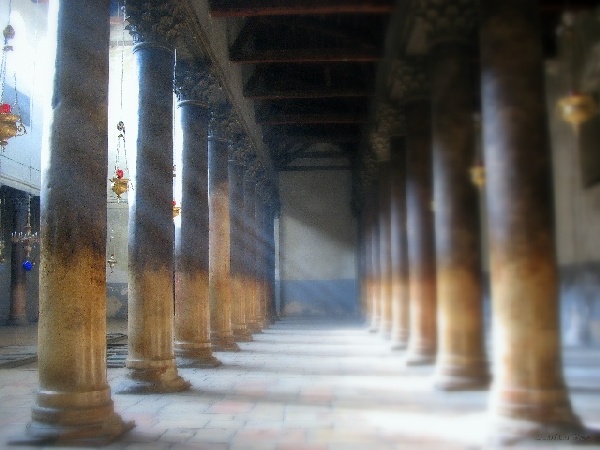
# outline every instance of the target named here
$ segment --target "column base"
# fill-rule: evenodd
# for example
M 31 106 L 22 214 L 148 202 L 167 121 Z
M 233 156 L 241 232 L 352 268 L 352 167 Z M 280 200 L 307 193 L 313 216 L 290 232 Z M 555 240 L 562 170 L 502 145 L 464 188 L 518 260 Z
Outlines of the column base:
M 174 360 L 168 361 L 172 364 L 164 365 L 165 361 L 158 361 L 159 364 L 152 365 L 153 361 L 126 360 L 126 367 L 130 369 L 128 379 L 119 384 L 115 390 L 116 394 L 142 394 L 165 393 L 178 392 L 186 390 L 190 388 L 191 384 L 178 375 Z
M 487 444 L 495 446 L 509 446 L 521 444 L 536 446 L 544 446 L 569 445 L 589 445 L 595 443 L 600 443 L 600 432 L 596 430 L 589 430 L 584 428 L 577 417 L 574 416 L 575 423 L 558 423 L 554 424 L 504 418 L 494 418 L 489 422 L 490 429 L 486 438 Z
M 262 330 L 259 324 L 257 323 L 247 323 L 247 330 L 252 334 L 258 334 L 262 333 Z
M 425 350 L 416 351 L 409 349 L 407 354 L 405 358 L 405 363 L 407 366 L 430 365 L 435 363 L 436 356 L 434 351 L 429 350 Z
M 221 361 L 212 355 L 212 351 L 210 347 L 210 343 L 200 344 L 204 346 L 200 348 L 190 348 L 187 346 L 182 345 L 180 348 L 176 342 L 175 352 L 177 364 L 177 367 L 182 368 L 209 368 L 221 366 Z
M 391 350 L 394 351 L 399 351 L 406 350 L 407 346 L 407 342 L 400 340 L 395 340 L 393 337 L 392 339 L 391 346 Z
M 447 391 L 472 390 L 485 390 L 489 388 L 490 379 L 487 362 L 481 359 L 477 360 L 473 359 L 467 360 L 459 357 L 445 357 L 438 355 L 434 378 L 434 385 L 435 389 Z M 464 361 L 459 363 L 461 359 Z
M 111 400 L 109 405 L 102 406 L 90 409 L 73 406 L 71 410 L 65 410 L 54 408 L 37 406 L 33 408 L 33 420 L 27 425 L 24 436 L 17 436 L 8 440 L 8 444 L 19 445 L 57 445 L 91 447 L 108 445 L 135 427 L 135 422 L 131 421 L 126 422 L 122 420 L 120 416 L 112 411 L 113 405 Z
M 240 350 L 239 346 L 238 346 L 231 335 L 226 337 L 215 337 L 211 338 L 211 345 L 213 351 L 222 352 L 239 352 Z
M 235 330 L 233 332 L 233 337 L 234 341 L 239 342 L 249 342 L 253 341 L 252 335 L 249 330 L 246 327 L 245 329 Z
M 12 317 L 9 317 L 6 323 L 7 326 L 25 326 L 29 325 L 29 322 L 26 316 L 16 316 Z

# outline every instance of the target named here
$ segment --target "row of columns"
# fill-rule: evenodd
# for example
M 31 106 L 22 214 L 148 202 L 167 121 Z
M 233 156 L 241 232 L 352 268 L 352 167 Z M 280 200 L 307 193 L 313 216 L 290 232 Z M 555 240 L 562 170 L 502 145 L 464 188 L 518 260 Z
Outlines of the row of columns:
M 137 149 L 133 191 L 129 193 L 128 375 L 116 391 L 125 393 L 174 392 L 191 387 L 178 373 L 178 367 L 202 367 L 219 365 L 212 351 L 239 351 L 236 341 L 249 340 L 273 319 L 273 230 L 273 186 L 231 113 L 231 108 L 205 62 L 179 62 L 174 75 L 174 47 L 182 12 L 179 2 L 131 1 L 127 3 L 128 27 L 133 36 L 139 88 Z M 42 179 L 41 204 L 40 318 L 38 332 L 39 389 L 24 442 L 59 442 L 95 445 L 109 442 L 135 426 L 116 414 L 106 376 L 106 182 L 108 95 L 109 0 L 60 0 L 48 22 L 57 24 L 57 50 L 49 144 L 44 157 L 47 163 Z M 181 224 L 174 233 L 172 204 L 173 192 L 173 112 L 171 107 L 174 87 L 178 95 L 183 137 L 182 201 Z
M 484 337 L 480 215 L 478 193 L 468 176 L 475 155 L 473 111 L 475 89 L 471 74 L 470 21 L 474 27 L 478 12 L 473 1 L 437 2 L 422 0 L 417 11 L 429 26 L 429 61 L 404 60 L 396 65 L 395 87 L 401 101 L 394 118 L 395 133 L 388 133 L 387 152 L 379 150 L 379 169 L 367 182 L 363 205 L 364 279 L 369 329 L 391 338 L 393 348 L 406 348 L 406 364 L 435 364 L 434 386 L 447 390 L 486 389 L 489 379 Z M 481 99 L 486 180 L 485 192 L 488 217 L 492 313 L 493 380 L 489 405 L 493 426 L 491 436 L 502 442 L 559 432 L 581 432 L 581 424 L 572 411 L 562 372 L 557 299 L 557 264 L 555 252 L 550 159 L 537 2 L 517 0 L 485 0 L 480 7 Z

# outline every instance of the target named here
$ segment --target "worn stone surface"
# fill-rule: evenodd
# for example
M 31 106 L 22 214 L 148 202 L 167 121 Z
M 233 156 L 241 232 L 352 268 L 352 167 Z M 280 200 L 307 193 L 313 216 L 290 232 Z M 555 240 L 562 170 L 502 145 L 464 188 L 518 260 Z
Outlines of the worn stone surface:
M 39 342 L 39 383 L 25 437 L 16 440 L 65 444 L 100 444 L 109 442 L 131 429 L 135 424 L 124 422 L 115 412 L 106 373 L 106 281 L 105 245 L 106 241 L 106 202 L 107 120 L 109 17 L 109 0 L 77 2 L 62 0 L 50 20 L 58 21 L 56 65 L 52 110 L 50 115 L 48 161 L 41 191 L 41 236 Z M 71 39 L 74 31 L 81 39 Z M 2 408 L 12 408 L 3 401 Z
M 145 42 L 135 45 L 134 50 L 138 72 L 139 91 L 138 102 L 138 130 L 136 164 L 133 195 L 129 194 L 129 292 L 128 296 L 129 340 L 127 366 L 130 370 L 130 382 L 120 386 L 120 392 L 168 392 L 186 389 L 190 385 L 177 375 L 173 344 L 174 333 L 173 326 L 174 290 L 173 278 L 174 256 L 174 230 L 172 216 L 173 189 L 172 184 L 173 162 L 172 100 L 173 52 L 166 47 Z
M 393 349 L 402 349 L 407 346 L 409 334 L 409 281 L 407 239 L 406 188 L 407 176 L 406 169 L 407 163 L 406 156 L 406 140 L 404 136 L 396 136 L 391 139 L 391 157 L 390 161 L 391 173 L 391 207 L 390 218 L 391 234 L 390 238 L 392 281 L 392 323 L 391 340 Z
M 408 242 L 410 297 L 410 333 L 406 358 L 407 364 L 430 364 L 434 362 L 436 351 L 436 275 L 434 229 L 434 220 L 432 208 L 431 132 L 429 100 L 408 103 L 406 108 L 407 122 L 407 233 Z
M 471 181 L 469 170 L 475 159 L 474 130 L 472 106 L 475 87 L 471 78 L 471 54 L 466 44 L 455 40 L 437 42 L 431 51 L 432 77 L 432 122 L 436 255 L 437 277 L 438 343 L 435 384 L 440 389 L 467 389 L 486 386 L 489 379 L 483 344 L 483 326 L 481 272 L 481 236 L 478 191 Z
M 182 163 L 182 196 L 181 225 L 176 230 L 175 255 L 175 349 L 178 367 L 209 367 L 221 364 L 212 354 L 210 337 L 209 286 L 209 237 L 208 180 L 208 147 L 207 140 L 209 113 L 205 103 L 195 100 L 194 89 L 185 92 L 179 89 L 181 126 L 183 135 Z M 205 73 L 199 73 L 194 79 L 202 85 L 206 77 Z M 196 71 L 182 78 L 189 80 Z
M 491 394 L 490 413 L 497 423 L 491 430 L 491 435 L 500 440 L 511 441 L 525 437 L 546 434 L 551 430 L 573 430 L 579 426 L 578 418 L 573 414 L 562 371 L 558 320 L 556 255 L 550 154 L 544 96 L 543 64 L 536 2 L 504 1 L 493 0 L 482 4 L 481 54 L 482 58 L 482 102 L 485 158 L 487 170 L 487 213 L 489 217 L 489 230 L 491 289 L 493 302 L 494 358 L 494 381 Z

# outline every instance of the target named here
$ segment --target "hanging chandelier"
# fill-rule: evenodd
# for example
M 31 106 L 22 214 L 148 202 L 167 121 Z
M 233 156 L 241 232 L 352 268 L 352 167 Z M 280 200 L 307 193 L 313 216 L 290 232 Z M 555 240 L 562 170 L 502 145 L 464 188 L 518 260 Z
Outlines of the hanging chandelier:
M 119 132 L 117 139 L 117 144 L 115 165 L 113 177 L 109 180 L 112 184 L 110 189 L 116 194 L 118 203 L 122 200 L 122 195 L 128 191 L 130 182 L 128 177 L 126 177 L 126 171 L 128 172 L 127 160 L 125 142 L 125 126 L 122 120 L 117 123 L 117 129 Z M 125 162 L 125 170 L 120 167 L 120 153 L 124 152 Z
M 0 77 L 1 89 L 0 96 L 1 100 L 0 107 L 0 149 L 4 151 L 10 138 L 26 134 L 26 129 L 21 120 L 20 111 L 18 104 L 18 100 L 16 82 L 16 75 L 15 78 L 15 101 L 14 108 L 4 100 L 6 73 L 7 58 L 8 52 L 13 51 L 13 46 L 8 43 L 15 37 L 15 30 L 10 24 L 10 13 L 12 1 L 9 4 L 9 24 L 3 29 L 4 45 L 2 49 L 2 57 L 0 65 Z
M 37 232 L 32 233 L 31 218 L 31 210 L 30 206 L 31 196 L 29 195 L 28 201 L 27 220 L 24 232 L 18 232 L 14 231 L 11 235 L 11 241 L 15 244 L 23 244 L 25 252 L 25 260 L 22 264 L 22 266 L 26 271 L 30 271 L 34 265 L 30 260 L 30 255 L 34 245 L 40 242 L 40 238 Z
M 180 215 L 181 210 L 181 206 L 177 206 L 176 201 L 177 200 L 173 200 L 172 204 L 173 210 L 173 219 L 174 219 Z
M 108 259 L 107 260 L 110 270 L 111 274 L 112 272 L 113 274 L 114 268 L 117 264 L 117 260 L 115 256 L 115 250 L 113 240 L 114 236 L 113 235 L 113 230 L 111 230 L 111 232 L 109 240 L 109 246 L 111 253 Z

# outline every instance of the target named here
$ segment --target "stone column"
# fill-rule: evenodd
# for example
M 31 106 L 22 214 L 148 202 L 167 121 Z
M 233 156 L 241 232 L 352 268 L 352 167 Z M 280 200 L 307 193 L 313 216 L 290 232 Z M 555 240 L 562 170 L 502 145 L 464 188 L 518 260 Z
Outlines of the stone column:
M 268 325 L 266 310 L 267 301 L 266 270 L 265 264 L 266 260 L 266 248 L 265 225 L 266 221 L 265 188 L 265 178 L 264 170 L 257 183 L 255 207 L 256 233 L 256 259 L 257 305 L 258 318 L 259 326 L 264 330 Z
M 50 23 L 57 23 L 53 100 L 49 120 L 49 145 L 43 149 L 44 171 L 41 190 L 40 310 L 38 328 L 38 352 L 39 386 L 25 438 L 13 442 L 22 443 L 96 446 L 107 444 L 132 428 L 133 422 L 125 423 L 115 412 L 106 373 L 106 212 L 107 192 L 106 187 L 108 136 L 108 100 L 109 0 L 60 0 L 56 8 L 50 8 Z
M 378 217 L 379 229 L 380 287 L 380 316 L 378 332 L 386 339 L 390 339 L 391 335 L 392 321 L 392 298 L 391 285 L 392 281 L 391 262 L 390 232 L 391 192 L 390 165 L 388 160 L 379 162 L 379 203 L 379 215 Z
M 558 311 L 557 262 L 556 258 L 551 161 L 547 124 L 538 2 L 518 0 L 489 0 L 482 3 L 481 43 L 483 135 L 486 167 L 486 187 L 489 234 L 494 343 L 494 378 L 489 409 L 494 425 L 492 432 L 494 437 L 509 443 L 525 437 L 547 436 L 552 434 L 581 433 L 579 420 L 573 413 L 563 376 Z
M 267 259 L 268 305 L 267 311 L 270 323 L 274 323 L 277 319 L 276 300 L 275 273 L 276 264 L 275 251 L 275 222 L 274 224 L 276 213 L 276 196 L 273 184 L 271 184 L 268 203 L 268 210 L 266 234 L 267 234 L 267 246 L 268 250 Z
M 16 326 L 23 326 L 28 324 L 27 311 L 27 274 L 22 265 L 25 260 L 25 245 L 22 243 L 13 243 L 11 253 L 10 311 L 7 325 Z M 13 229 L 17 232 L 23 232 L 27 223 L 27 219 L 29 200 L 29 196 L 26 192 L 15 190 L 10 190 L 13 192 L 11 201 L 13 206 Z
M 252 341 L 252 337 L 246 322 L 246 292 L 245 288 L 244 255 L 247 244 L 243 236 L 244 226 L 243 222 L 244 198 L 244 165 L 247 158 L 248 140 L 239 135 L 237 139 L 232 140 L 230 150 L 228 171 L 230 194 L 230 250 L 232 313 L 232 328 L 234 339 L 242 342 Z
M 229 202 L 228 165 L 228 127 L 230 123 L 230 107 L 222 95 L 222 99 L 211 104 L 212 114 L 209 130 L 208 144 L 209 158 L 209 258 L 210 264 L 209 287 L 211 335 L 212 346 L 215 351 L 240 351 L 234 340 L 232 328 L 232 310 L 230 268 L 230 225 Z
M 378 219 L 379 215 L 378 182 L 374 180 L 370 194 L 371 203 L 372 207 L 371 212 L 371 220 L 372 226 L 369 233 L 370 249 L 369 261 L 371 269 L 371 275 L 372 279 L 371 290 L 372 318 L 370 332 L 374 333 L 378 331 L 380 326 L 381 310 L 381 279 L 379 251 L 379 223 Z
M 471 181 L 469 169 L 475 159 L 474 128 L 472 124 L 475 88 L 470 71 L 474 52 L 470 44 L 477 19 L 477 1 L 452 0 L 441 3 L 424 0 L 422 13 L 429 27 L 431 83 L 435 219 L 437 283 L 438 345 L 434 383 L 438 389 L 452 390 L 485 387 L 489 379 L 484 347 L 481 272 L 481 238 L 479 206 L 479 193 Z
M 209 289 L 209 237 L 208 178 L 208 152 L 207 135 L 208 131 L 210 90 L 209 63 L 202 61 L 191 63 L 179 61 L 176 68 L 175 88 L 178 96 L 183 137 L 182 160 L 182 193 L 181 226 L 176 229 L 175 250 L 175 349 L 178 367 L 217 367 L 220 363 L 212 354 L 210 335 Z
M 391 187 L 391 236 L 390 240 L 391 254 L 392 286 L 392 349 L 397 350 L 406 348 L 409 336 L 409 282 L 407 241 L 406 210 L 406 186 L 407 176 L 406 169 L 407 163 L 406 156 L 406 136 L 393 136 L 390 143 Z
M 256 280 L 256 225 L 255 214 L 257 165 L 255 161 L 249 163 L 244 176 L 244 204 L 243 208 L 244 212 L 244 240 L 246 243 L 245 262 L 244 266 L 245 272 L 245 280 L 244 284 L 247 327 L 251 333 L 260 333 L 261 329 L 259 323 L 257 306 L 258 307 L 257 299 L 258 291 Z
M 436 351 L 436 277 L 434 231 L 434 213 L 432 209 L 431 112 L 429 98 L 429 82 L 422 60 L 397 63 L 397 69 L 403 74 L 402 78 L 396 78 L 404 98 L 406 117 L 407 181 L 406 192 L 408 255 L 409 259 L 410 323 L 410 333 L 406 358 L 406 364 L 429 364 L 434 362 Z
M 134 189 L 129 196 L 129 230 L 128 357 L 125 364 L 129 369 L 128 380 L 119 387 L 119 392 L 136 393 L 173 392 L 188 389 L 190 384 L 179 376 L 176 368 L 173 344 L 173 312 L 174 296 L 173 275 L 174 261 L 173 252 L 174 236 L 172 216 L 173 189 L 172 185 L 173 145 L 172 119 L 174 54 L 172 44 L 173 36 L 156 26 L 162 19 L 173 20 L 175 29 L 178 19 L 177 1 L 165 6 L 157 1 L 149 2 L 139 0 L 126 3 L 130 31 L 134 39 L 134 51 L 138 74 L 139 93 L 138 106 L 138 131 Z

